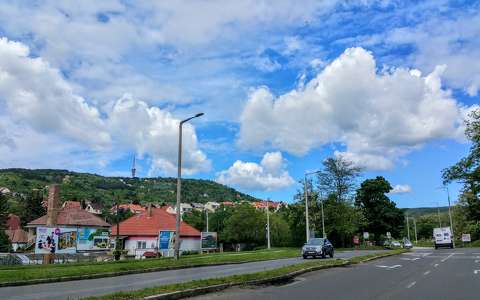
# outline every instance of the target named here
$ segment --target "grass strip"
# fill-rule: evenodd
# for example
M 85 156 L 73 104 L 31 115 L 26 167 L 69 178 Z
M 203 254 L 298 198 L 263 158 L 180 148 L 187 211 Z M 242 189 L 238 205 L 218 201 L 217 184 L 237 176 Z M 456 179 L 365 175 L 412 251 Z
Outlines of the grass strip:
M 324 268 L 356 264 L 374 259 L 402 253 L 409 250 L 399 249 L 382 253 L 372 254 L 364 256 L 358 256 L 348 259 L 320 260 L 314 260 L 260 272 L 216 278 L 191 281 L 183 283 L 165 285 L 161 286 L 141 289 L 133 291 L 125 291 L 99 296 L 82 298 L 82 300 L 125 300 L 142 299 L 149 296 L 158 295 L 195 289 L 206 288 L 211 286 L 228 285 L 222 288 L 238 285 L 247 285 L 259 281 L 267 281 L 270 279 L 277 279 L 282 276 L 287 276 L 290 274 L 304 270 L 313 270 L 324 267 Z
M 49 279 L 53 279 L 64 280 L 69 277 L 90 276 L 88 275 L 99 277 L 103 275 L 120 275 L 126 272 L 140 272 L 159 271 L 164 269 L 221 264 L 239 263 L 270 260 L 285 258 L 298 257 L 299 253 L 299 249 L 295 248 L 274 248 L 270 250 L 251 251 L 239 253 L 219 253 L 185 256 L 177 261 L 171 258 L 165 258 L 138 260 L 130 260 L 114 262 L 82 263 L 43 265 L 33 265 L 5 266 L 0 269 L 0 284 L 19 283 L 23 281 Z

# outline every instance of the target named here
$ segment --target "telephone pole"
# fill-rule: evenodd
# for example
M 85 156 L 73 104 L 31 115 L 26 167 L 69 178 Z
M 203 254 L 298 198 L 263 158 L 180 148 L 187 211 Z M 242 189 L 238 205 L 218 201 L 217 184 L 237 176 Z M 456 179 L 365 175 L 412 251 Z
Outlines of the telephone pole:
M 270 235 L 270 228 L 269 211 L 269 204 L 270 200 L 268 198 L 267 201 L 267 208 L 266 206 L 267 212 L 267 248 L 269 249 L 271 248 Z

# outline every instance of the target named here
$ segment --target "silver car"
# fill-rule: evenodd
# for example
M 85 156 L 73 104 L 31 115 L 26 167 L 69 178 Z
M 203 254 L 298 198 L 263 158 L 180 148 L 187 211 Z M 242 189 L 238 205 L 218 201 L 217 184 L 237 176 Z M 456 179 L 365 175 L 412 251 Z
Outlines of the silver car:
M 328 239 L 320 238 L 311 238 L 302 248 L 302 255 L 304 259 L 308 258 L 309 256 L 314 258 L 319 257 L 325 258 L 328 254 L 332 259 L 334 255 L 334 250 L 333 246 Z

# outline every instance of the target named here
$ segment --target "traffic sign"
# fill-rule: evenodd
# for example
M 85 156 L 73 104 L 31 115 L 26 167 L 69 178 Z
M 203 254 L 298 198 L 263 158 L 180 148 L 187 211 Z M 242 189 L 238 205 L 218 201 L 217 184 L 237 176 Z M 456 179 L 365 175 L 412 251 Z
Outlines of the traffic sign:
M 364 240 L 368 240 L 369 236 L 369 233 L 367 232 L 363 232 L 363 236 Z
M 386 232 L 386 235 L 388 239 L 391 239 L 391 233 L 390 232 Z
M 462 242 L 471 242 L 471 235 L 469 234 L 462 234 Z

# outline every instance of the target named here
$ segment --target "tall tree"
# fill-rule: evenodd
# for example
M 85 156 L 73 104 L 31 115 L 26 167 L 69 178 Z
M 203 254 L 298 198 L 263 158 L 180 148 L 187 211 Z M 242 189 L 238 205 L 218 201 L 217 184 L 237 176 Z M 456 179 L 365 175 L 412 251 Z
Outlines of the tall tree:
M 361 168 L 357 167 L 350 161 L 340 156 L 333 158 L 327 158 L 323 163 L 323 169 L 318 174 L 318 190 L 322 195 L 327 196 L 331 194 L 335 194 L 337 201 L 343 201 L 348 199 L 355 191 L 357 180 L 361 173 Z
M 195 228 L 200 231 L 205 231 L 206 229 L 206 221 L 205 212 L 196 210 L 191 211 L 183 214 L 182 218 L 184 219 L 182 220 Z
M 23 213 L 21 217 L 23 223 L 25 224 L 34 220 L 46 214 L 46 210 L 43 204 L 43 196 L 41 190 L 34 190 L 28 194 L 25 200 L 24 209 Z
M 443 170 L 442 175 L 445 184 L 455 181 L 463 183 L 462 197 L 464 202 L 468 219 L 472 221 L 480 220 L 480 109 L 476 109 L 471 112 L 465 123 L 466 126 L 465 135 L 472 143 L 469 154 L 454 165 L 449 168 Z
M 236 207 L 230 217 L 225 221 L 224 236 L 226 241 L 234 243 L 246 243 L 252 246 L 264 245 L 266 240 L 266 218 L 265 214 L 251 206 L 250 204 L 243 204 Z
M 8 218 L 8 205 L 6 197 L 1 193 L 0 194 L 0 252 L 9 252 L 11 248 L 10 247 L 10 242 L 8 237 L 6 233 L 5 234 L 7 220 Z
M 381 236 L 390 231 L 393 237 L 398 237 L 404 225 L 404 214 L 402 210 L 396 207 L 395 203 L 386 196 L 392 189 L 390 184 L 385 178 L 378 176 L 374 179 L 368 179 L 363 182 L 358 190 L 357 190 L 355 202 L 356 206 L 361 208 L 366 220 L 365 230 L 374 234 L 375 239 L 379 241 Z

